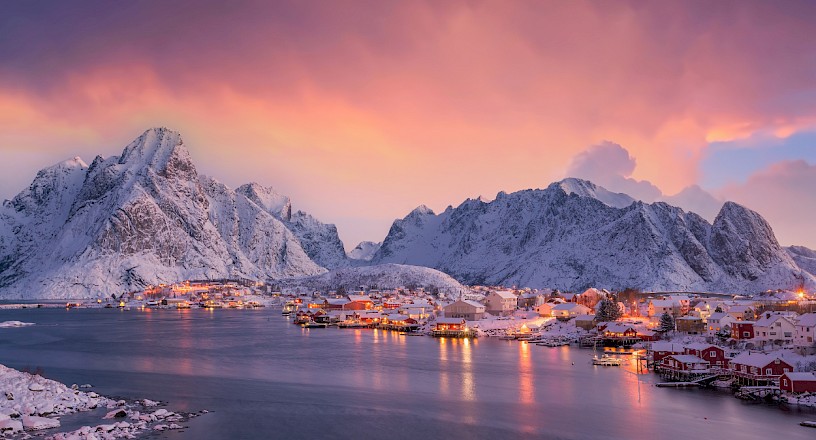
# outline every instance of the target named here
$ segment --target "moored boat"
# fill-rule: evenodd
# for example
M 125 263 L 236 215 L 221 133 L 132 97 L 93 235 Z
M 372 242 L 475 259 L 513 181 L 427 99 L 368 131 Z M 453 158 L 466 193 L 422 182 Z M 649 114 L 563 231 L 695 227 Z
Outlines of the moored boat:
M 622 364 L 623 360 L 619 358 L 613 357 L 605 354 L 600 357 L 594 356 L 592 361 L 593 365 L 602 366 L 619 366 Z

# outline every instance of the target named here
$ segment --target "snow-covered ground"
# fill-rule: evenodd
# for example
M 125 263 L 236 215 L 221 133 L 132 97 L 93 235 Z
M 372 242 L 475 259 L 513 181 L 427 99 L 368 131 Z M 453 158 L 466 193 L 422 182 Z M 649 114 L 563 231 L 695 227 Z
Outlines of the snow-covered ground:
M 201 413 L 185 414 L 175 413 L 163 408 L 157 410 L 158 403 L 146 399 L 129 402 L 123 400 L 115 401 L 94 392 L 80 391 L 80 387 L 74 385 L 69 387 L 59 382 L 45 378 L 39 375 L 20 371 L 0 365 L 0 436 L 4 437 L 28 432 L 59 428 L 61 425 L 60 418 L 77 412 L 105 408 L 111 409 L 103 419 L 104 423 L 94 426 L 85 426 L 73 432 L 54 433 L 51 438 L 61 440 L 132 438 L 141 433 L 182 428 L 181 423 Z M 81 388 L 90 388 L 89 384 Z

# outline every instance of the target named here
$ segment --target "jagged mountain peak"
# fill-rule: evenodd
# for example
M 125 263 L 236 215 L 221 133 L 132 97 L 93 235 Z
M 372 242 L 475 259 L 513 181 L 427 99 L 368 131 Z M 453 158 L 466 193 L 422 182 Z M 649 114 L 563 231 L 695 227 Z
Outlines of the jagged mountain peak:
M 611 207 L 619 208 L 623 208 L 632 204 L 636 200 L 625 194 L 612 192 L 587 180 L 569 177 L 550 185 L 550 189 L 557 187 L 564 191 L 567 194 L 575 194 L 581 197 L 593 198 L 598 200 Z
M 366 261 L 370 261 L 373 257 L 376 252 L 382 244 L 381 242 L 364 241 L 359 243 L 356 247 L 347 254 L 349 258 L 356 260 Z
M 313 275 L 326 272 L 311 254 L 329 259 L 322 244 L 338 249 L 340 265 L 345 261 L 345 252 L 333 225 L 326 226 L 304 213 L 295 224 L 280 212 L 270 212 L 274 200 L 289 200 L 255 183 L 235 191 L 214 179 L 198 174 L 180 134 L 165 128 L 155 128 L 146 131 L 123 149 L 121 155 L 104 158 L 97 156 L 89 167 L 76 158 L 40 171 L 31 186 L 3 206 L 0 212 L 0 297 L 90 297 L 140 289 L 147 285 L 190 279 L 238 277 L 260 279 Z
M 289 197 L 278 193 L 273 187 L 266 187 L 255 182 L 252 182 L 238 187 L 235 191 L 245 196 L 260 206 L 266 211 L 287 221 L 291 220 L 292 212 L 291 201 Z
M 435 215 L 434 211 L 425 205 L 423 204 L 421 205 L 420 205 L 409 213 L 409 216 L 415 217 L 420 216 L 431 215 L 431 216 Z
M 779 246 L 770 227 L 757 213 L 735 204 L 726 204 L 714 226 L 698 215 L 663 202 L 643 203 L 623 194 L 612 193 L 584 179 L 566 179 L 541 190 L 525 190 L 499 195 L 491 202 L 469 200 L 433 219 L 411 215 L 395 221 L 372 261 L 376 263 L 418 264 L 439 269 L 466 283 L 517 285 L 577 290 L 592 286 L 620 289 L 631 287 L 647 290 L 753 291 L 790 287 L 802 271 Z M 814 284 L 816 279 L 808 274 L 807 283 Z
M 179 132 L 162 127 L 149 129 L 126 147 L 118 159 L 119 164 L 134 168 L 149 168 L 165 178 L 175 178 L 193 181 L 197 179 L 197 172 L 189 153 Z

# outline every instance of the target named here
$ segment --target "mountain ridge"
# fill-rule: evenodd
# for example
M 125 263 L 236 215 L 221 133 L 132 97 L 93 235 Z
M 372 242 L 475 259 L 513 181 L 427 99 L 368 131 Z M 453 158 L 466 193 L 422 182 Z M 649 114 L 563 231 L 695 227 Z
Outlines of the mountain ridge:
M 662 202 L 649 204 L 612 193 L 590 182 L 570 178 L 541 189 L 523 190 L 508 194 L 501 191 L 492 202 L 468 199 L 458 206 L 437 214 L 421 207 L 393 223 L 385 240 L 373 258 L 372 263 L 414 264 L 437 268 L 466 284 L 497 284 L 577 290 L 592 286 L 616 289 L 631 287 L 647 290 L 731 291 L 791 287 L 802 277 L 812 286 L 816 281 L 811 274 L 805 273 L 779 245 L 769 225 L 760 215 L 733 202 L 724 204 L 714 222 L 710 224 L 700 216 Z
M 315 262 L 305 250 L 311 243 L 304 237 L 313 233 L 321 236 L 321 244 L 343 248 L 334 226 L 321 223 L 304 213 L 297 214 L 310 220 L 294 227 L 282 212 L 269 212 L 270 206 L 227 187 L 216 180 L 198 173 L 180 134 L 162 127 L 150 129 L 126 146 L 119 156 L 96 157 L 87 168 L 79 158 L 40 170 L 30 186 L 10 201 L 6 201 L 0 211 L 0 297 L 49 297 L 68 298 L 104 296 L 142 288 L 147 285 L 193 278 L 221 278 L 242 277 L 260 279 L 315 275 L 325 272 L 326 268 Z M 344 264 L 345 253 L 336 264 Z

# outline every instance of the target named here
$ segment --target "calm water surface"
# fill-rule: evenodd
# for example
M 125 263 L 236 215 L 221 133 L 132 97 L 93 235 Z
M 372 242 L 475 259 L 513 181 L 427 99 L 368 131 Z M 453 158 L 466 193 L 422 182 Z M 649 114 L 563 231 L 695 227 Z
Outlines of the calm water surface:
M 167 310 L 125 311 L 106 309 L 27 309 L 0 311 L 0 321 L 17 320 L 37 323 L 33 327 L 0 329 L 0 363 L 16 368 L 41 367 L 45 376 L 67 383 L 90 383 L 103 395 L 164 400 L 170 410 L 191 411 L 206 409 L 214 412 L 192 420 L 185 431 L 163 434 L 167 438 L 189 439 L 290 438 L 433 439 L 437 438 L 664 439 L 717 437 L 723 439 L 815 439 L 816 430 L 798 426 L 799 421 L 816 419 L 815 411 L 744 402 L 717 391 L 655 388 L 656 375 L 635 375 L 633 364 L 624 368 L 592 367 L 590 350 L 539 347 L 513 341 L 440 339 L 401 336 L 396 333 L 376 330 L 300 329 L 274 310 Z

